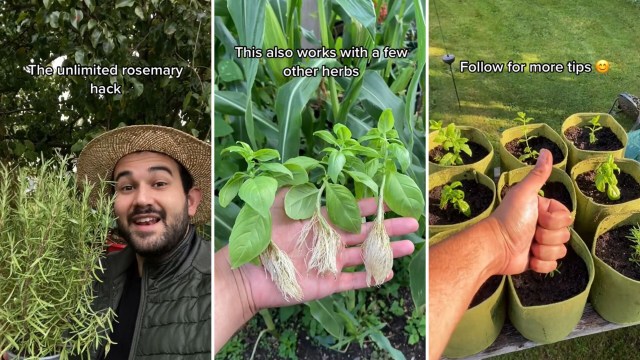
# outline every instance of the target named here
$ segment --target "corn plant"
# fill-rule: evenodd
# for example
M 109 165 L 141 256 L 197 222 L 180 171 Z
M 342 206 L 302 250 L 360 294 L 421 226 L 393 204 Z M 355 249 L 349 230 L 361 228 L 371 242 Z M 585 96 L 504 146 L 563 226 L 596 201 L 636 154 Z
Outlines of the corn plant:
M 91 194 L 92 188 L 86 185 L 78 195 L 74 174 L 66 171 L 66 158 L 43 161 L 35 168 L 23 167 L 16 169 L 0 163 L 0 240 L 4 247 L 0 254 L 0 292 L 2 296 L 0 307 L 0 353 L 7 351 L 26 356 L 42 357 L 59 353 L 62 360 L 72 355 L 87 356 L 89 351 L 100 342 L 105 341 L 110 344 L 105 331 L 111 327 L 113 311 L 96 312 L 90 307 L 94 298 L 92 287 L 97 278 L 96 273 L 102 270 L 100 259 L 109 228 L 112 223 L 112 200 L 104 195 L 104 183 L 99 192 L 96 188 L 97 200 L 92 208 Z
M 594 117 L 588 122 L 592 125 L 586 125 L 590 132 L 589 135 L 589 144 L 594 144 L 597 140 L 597 136 L 596 138 L 595 133 L 603 128 L 599 122 L 600 116 L 601 115 L 598 115 Z
M 640 224 L 636 224 L 636 226 L 632 227 L 630 231 L 629 235 L 625 236 L 632 241 L 632 253 L 629 261 L 636 263 L 638 265 L 640 265 Z
M 613 155 L 610 154 L 607 161 L 600 164 L 596 169 L 595 183 L 597 190 L 601 192 L 605 192 L 610 200 L 618 200 L 621 195 L 620 190 L 617 185 L 618 181 L 615 175 L 615 171 L 620 172 L 619 167 L 615 164 L 614 160 Z
M 463 152 L 470 156 L 473 154 L 467 143 L 468 139 L 461 136 L 461 130 L 456 127 L 454 123 L 450 123 L 447 127 L 443 128 L 441 121 L 436 121 L 430 120 L 430 129 L 438 131 L 438 135 L 434 139 L 435 143 L 440 144 L 447 153 L 439 159 L 436 159 L 440 165 L 450 166 L 451 165 L 460 165 L 464 163 L 460 153 Z
M 537 159 L 539 153 L 535 150 L 530 147 L 529 141 L 537 136 L 528 136 L 528 129 L 527 124 L 535 119 L 531 118 L 528 118 L 524 112 L 517 112 L 518 117 L 514 118 L 513 120 L 522 124 L 523 128 L 523 137 L 517 141 L 520 143 L 525 143 L 525 147 L 522 155 L 518 159 L 523 162 L 528 159 Z
M 450 204 L 457 210 L 461 213 L 468 217 L 472 216 L 471 215 L 471 210 L 469 204 L 464 200 L 465 194 L 463 190 L 457 188 L 462 187 L 462 183 L 459 181 L 454 181 L 453 183 L 445 185 L 442 190 L 440 200 L 440 208 L 444 210 Z

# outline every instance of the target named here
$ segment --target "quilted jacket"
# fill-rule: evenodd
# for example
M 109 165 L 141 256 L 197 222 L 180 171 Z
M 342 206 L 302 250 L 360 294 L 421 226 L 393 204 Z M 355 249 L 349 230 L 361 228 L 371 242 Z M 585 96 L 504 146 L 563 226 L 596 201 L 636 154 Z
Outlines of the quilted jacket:
M 192 360 L 211 359 L 211 244 L 197 236 L 194 227 L 191 226 L 186 236 L 165 260 L 158 264 L 145 260 L 141 286 L 140 304 L 129 359 L 159 360 L 170 359 L 183 359 Z M 103 264 L 105 271 L 101 277 L 104 281 L 96 283 L 95 289 L 96 299 L 94 303 L 97 310 L 111 308 L 116 309 L 122 295 L 127 274 L 127 270 L 136 257 L 133 250 L 129 246 L 120 252 L 109 254 Z M 91 358 L 101 360 L 104 356 L 104 343 L 92 354 Z

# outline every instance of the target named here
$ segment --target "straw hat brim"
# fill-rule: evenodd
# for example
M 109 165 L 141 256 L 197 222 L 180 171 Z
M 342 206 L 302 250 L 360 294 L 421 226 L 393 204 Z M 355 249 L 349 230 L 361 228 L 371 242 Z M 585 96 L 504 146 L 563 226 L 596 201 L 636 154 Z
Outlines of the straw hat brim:
M 116 129 L 106 132 L 89 142 L 82 151 L 77 162 L 77 169 L 78 183 L 82 185 L 85 180 L 94 185 L 94 190 L 101 180 L 111 181 L 113 171 L 117 162 L 123 157 L 132 153 L 144 151 L 150 151 L 164 154 L 172 158 L 184 166 L 194 180 L 194 185 L 201 189 L 202 199 L 191 222 L 195 224 L 202 224 L 210 221 L 211 187 L 211 145 L 177 129 L 155 125 L 134 125 Z

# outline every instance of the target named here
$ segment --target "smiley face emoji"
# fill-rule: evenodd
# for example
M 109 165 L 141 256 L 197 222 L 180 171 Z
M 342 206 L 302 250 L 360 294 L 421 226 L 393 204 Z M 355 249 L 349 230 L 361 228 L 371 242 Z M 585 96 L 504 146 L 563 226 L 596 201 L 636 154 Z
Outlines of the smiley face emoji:
M 608 61 L 604 60 L 600 60 L 596 62 L 595 67 L 596 71 L 602 74 L 604 74 L 608 72 L 610 67 Z

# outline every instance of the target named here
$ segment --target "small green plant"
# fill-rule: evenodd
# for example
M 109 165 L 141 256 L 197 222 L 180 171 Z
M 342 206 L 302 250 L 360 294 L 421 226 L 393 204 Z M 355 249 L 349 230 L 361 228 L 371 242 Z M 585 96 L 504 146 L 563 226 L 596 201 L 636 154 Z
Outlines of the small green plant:
M 535 138 L 537 136 L 528 136 L 528 129 L 527 124 L 535 119 L 531 118 L 528 118 L 525 112 L 517 112 L 518 117 L 514 118 L 513 120 L 522 124 L 524 133 L 523 138 L 518 141 L 520 143 L 525 142 L 525 147 L 524 152 L 518 159 L 523 162 L 528 159 L 537 159 L 539 153 L 535 150 L 530 147 L 529 141 Z
M 626 237 L 633 242 L 632 247 L 632 252 L 631 256 L 628 260 L 640 265 L 640 224 L 636 224 L 630 231 L 630 234 Z
M 596 175 L 595 180 L 596 188 L 601 192 L 605 192 L 610 200 L 618 200 L 621 195 L 620 190 L 617 186 L 618 181 L 615 175 L 615 171 L 621 172 L 619 168 L 614 161 L 613 155 L 610 154 L 608 160 L 599 165 L 596 170 Z
M 409 317 L 404 329 L 408 336 L 408 344 L 413 345 L 417 344 L 420 340 L 426 336 L 426 318 L 425 314 L 418 311 L 414 310 L 411 317 Z
M 552 278 L 556 275 L 561 274 L 560 268 L 562 264 L 562 262 L 560 262 L 554 270 L 546 274 L 545 275 L 545 279 L 548 275 L 548 277 Z
M 469 218 L 471 215 L 471 210 L 469 204 L 464 200 L 465 194 L 463 190 L 457 188 L 462 186 L 461 181 L 456 181 L 448 185 L 446 185 L 443 187 L 440 199 L 440 209 L 447 209 L 448 204 L 452 204 L 455 208 Z
M 443 128 L 441 121 L 430 120 L 430 129 L 438 131 L 438 134 L 434 140 L 437 144 L 440 144 L 447 153 L 437 160 L 440 165 L 450 166 L 453 165 L 460 165 L 464 163 L 459 152 L 463 152 L 470 156 L 473 154 L 467 143 L 468 139 L 461 136 L 461 130 L 456 127 L 454 123 L 450 123 L 447 127 Z
M 290 329 L 285 329 L 281 334 L 279 338 L 278 355 L 283 359 L 297 360 L 298 358 L 296 354 L 298 340 L 296 332 Z
M 596 138 L 595 133 L 603 128 L 599 122 L 600 116 L 601 115 L 597 115 L 588 122 L 592 125 L 591 126 L 587 125 L 587 129 L 588 127 L 590 132 L 589 137 L 589 144 L 594 144 L 597 140 L 597 136 Z

